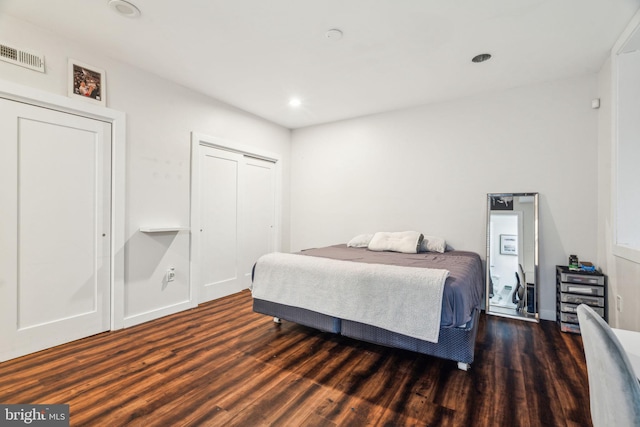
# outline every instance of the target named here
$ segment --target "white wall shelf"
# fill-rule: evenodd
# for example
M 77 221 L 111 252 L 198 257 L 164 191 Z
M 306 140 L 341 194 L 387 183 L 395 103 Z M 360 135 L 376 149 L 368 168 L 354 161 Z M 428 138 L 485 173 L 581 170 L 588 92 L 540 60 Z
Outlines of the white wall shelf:
M 170 227 L 140 227 L 139 231 L 146 233 L 154 233 L 171 232 L 188 231 L 191 229 L 188 227 L 177 226 L 174 226 Z

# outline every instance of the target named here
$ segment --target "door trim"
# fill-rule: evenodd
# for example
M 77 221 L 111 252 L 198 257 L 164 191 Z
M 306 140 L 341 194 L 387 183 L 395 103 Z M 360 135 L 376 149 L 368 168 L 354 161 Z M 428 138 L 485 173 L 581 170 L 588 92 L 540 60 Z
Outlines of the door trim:
M 110 320 L 111 330 L 122 329 L 124 325 L 124 320 L 125 234 L 125 160 L 126 138 L 126 116 L 123 112 L 73 99 L 6 81 L 0 79 L 0 97 L 11 100 L 110 123 L 112 128 L 111 135 L 111 230 L 110 253 L 110 278 L 111 300 Z
M 198 197 L 200 193 L 200 181 L 201 175 L 199 163 L 200 151 L 200 146 L 206 146 L 236 153 L 250 157 L 273 162 L 275 170 L 275 198 L 276 202 L 275 211 L 275 251 L 281 251 L 282 209 L 282 160 L 281 155 L 221 138 L 209 136 L 195 132 L 191 132 L 191 175 L 190 198 L 190 227 L 191 231 L 190 248 L 190 281 L 189 285 L 191 306 L 194 307 L 198 305 L 199 290 L 196 285 L 199 281 L 199 242 L 197 234 L 201 224 L 200 213 L 200 201 Z

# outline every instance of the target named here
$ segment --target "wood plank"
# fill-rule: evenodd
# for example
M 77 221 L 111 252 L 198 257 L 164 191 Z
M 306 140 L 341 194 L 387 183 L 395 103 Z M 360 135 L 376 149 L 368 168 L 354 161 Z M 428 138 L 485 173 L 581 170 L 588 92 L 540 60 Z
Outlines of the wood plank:
M 252 312 L 250 292 L 244 291 L 180 313 L 120 331 L 104 333 L 0 364 L 0 403 L 70 403 L 71 425 L 152 426 L 180 425 L 184 426 L 223 425 L 227 426 L 270 425 L 340 426 L 345 425 L 417 426 L 502 425 L 557 426 L 590 425 L 587 371 L 580 336 L 561 333 L 554 322 L 536 324 L 483 315 L 480 319 L 475 361 L 468 373 L 458 370 L 455 363 L 421 354 L 374 345 L 290 323 L 274 324 L 270 317 Z

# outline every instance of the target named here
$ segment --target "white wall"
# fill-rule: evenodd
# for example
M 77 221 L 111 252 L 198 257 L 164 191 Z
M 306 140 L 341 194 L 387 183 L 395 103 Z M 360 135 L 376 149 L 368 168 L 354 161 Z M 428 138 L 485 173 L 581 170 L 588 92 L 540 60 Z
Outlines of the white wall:
M 131 66 L 111 59 L 85 46 L 81 42 L 64 39 L 25 22 L 0 14 L 0 41 L 44 54 L 47 73 L 43 74 L 0 61 L 0 78 L 65 96 L 67 92 L 67 61 L 69 57 L 106 70 L 108 107 L 127 113 L 126 222 L 127 242 L 125 248 L 125 318 L 132 324 L 138 319 L 149 318 L 188 298 L 189 268 L 189 234 L 185 232 L 175 234 L 147 235 L 138 231 L 139 227 L 147 225 L 188 225 L 190 204 L 190 133 L 194 131 L 279 154 L 283 160 L 283 209 L 282 234 L 283 250 L 288 250 L 289 234 L 289 188 L 290 130 L 261 119 Z M 163 283 L 163 276 L 168 266 L 176 267 L 176 280 L 168 284 Z
M 296 130 L 290 158 L 290 131 L 100 54 L 75 41 L 65 39 L 5 15 L 0 15 L 0 40 L 46 55 L 46 75 L 0 61 L 0 78 L 62 95 L 67 91 L 67 57 L 71 57 L 107 70 L 108 106 L 128 113 L 127 187 L 126 312 L 129 317 L 159 310 L 183 298 L 188 280 L 188 235 L 151 237 L 138 232 L 138 227 L 151 223 L 189 223 L 189 132 L 196 131 L 282 154 L 284 167 L 282 243 L 285 251 L 342 242 L 361 232 L 413 229 L 444 236 L 453 247 L 485 254 L 486 192 L 540 192 L 541 311 L 547 319 L 555 313 L 554 264 L 565 264 L 571 252 L 606 267 L 612 291 L 622 293 L 627 308 L 640 301 L 639 266 L 610 256 L 610 250 L 602 250 L 610 234 L 610 125 L 606 103 L 611 91 L 607 65 L 599 75 L 558 81 L 455 101 Z M 640 328 L 640 314 L 629 309 L 621 314 L 620 326 Z M 178 278 L 171 286 L 163 287 L 161 277 L 169 264 L 177 268 Z M 598 113 L 590 109 L 590 99 L 600 96 L 604 107 Z M 291 230 L 289 234 L 289 186 L 291 181 Z
M 597 76 L 589 75 L 566 80 L 556 81 L 468 98 L 448 103 L 420 107 L 296 130 L 292 132 L 291 219 L 292 250 L 344 242 L 359 233 L 410 229 L 445 237 L 453 248 L 478 252 L 485 258 L 486 194 L 492 192 L 540 192 L 540 310 L 543 318 L 555 319 L 555 264 L 567 264 L 569 254 L 576 254 L 583 260 L 595 260 L 597 253 L 598 182 L 597 175 L 597 112 L 590 107 L 591 99 L 597 97 Z

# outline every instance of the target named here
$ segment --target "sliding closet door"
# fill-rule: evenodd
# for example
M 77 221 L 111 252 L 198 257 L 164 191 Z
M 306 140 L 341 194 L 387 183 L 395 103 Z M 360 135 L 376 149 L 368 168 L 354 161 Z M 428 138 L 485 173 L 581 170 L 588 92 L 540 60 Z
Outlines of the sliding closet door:
M 240 222 L 242 177 L 241 170 L 244 159 L 242 155 L 206 146 L 200 146 L 200 191 L 197 196 L 200 202 L 200 229 L 195 231 L 199 233 L 199 284 L 199 302 L 204 302 L 240 291 L 243 287 L 239 263 L 240 248 L 239 233 Z
M 110 322 L 110 158 L 111 125 L 107 123 L 0 98 L 0 198 L 2 205 L 0 212 L 0 360 L 8 359 L 108 330 Z
M 275 170 L 274 163 L 206 145 L 198 145 L 199 152 L 194 197 L 197 198 L 193 204 L 198 211 L 193 238 L 194 279 L 196 283 L 199 303 L 207 301 L 240 291 L 250 286 L 252 267 L 258 257 L 275 249 Z
M 241 259 L 244 276 L 244 287 L 249 287 L 251 283 L 252 266 L 261 255 L 275 251 L 275 192 L 276 188 L 275 171 L 275 164 L 269 161 L 247 157 L 245 155 L 244 171 L 245 179 L 244 204 L 244 218 L 242 230 L 243 250 L 241 254 Z

